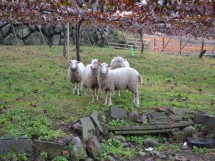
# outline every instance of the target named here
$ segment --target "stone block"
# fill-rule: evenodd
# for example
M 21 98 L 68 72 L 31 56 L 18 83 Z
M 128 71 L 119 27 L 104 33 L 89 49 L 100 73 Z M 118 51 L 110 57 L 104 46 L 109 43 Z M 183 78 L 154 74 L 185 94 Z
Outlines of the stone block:
M 32 151 L 32 140 L 31 140 L 26 137 L 21 137 L 17 139 L 5 137 L 1 137 L 0 140 L 0 154 L 5 154 L 9 152 L 24 153 L 31 153 Z
M 117 108 L 114 107 L 110 108 L 110 114 L 112 118 L 123 118 L 127 117 L 126 111 L 124 109 L 120 108 Z
M 62 152 L 64 149 L 64 145 L 53 142 L 45 141 L 44 141 L 37 140 L 33 141 L 33 146 L 34 150 L 41 152 L 46 152 L 48 154 L 48 158 L 51 159 L 52 159 L 62 154 Z
M 102 149 L 98 140 L 97 137 L 94 136 L 90 138 L 89 139 L 87 142 L 87 149 L 89 156 L 93 158 L 94 159 L 95 159 L 102 153 Z
M 90 117 L 94 124 L 98 129 L 101 133 L 104 133 L 104 128 L 101 123 L 99 118 L 98 113 L 97 111 L 93 111 L 93 112 Z
M 91 137 L 95 134 L 95 130 L 96 130 L 94 125 L 91 119 L 89 118 L 91 117 L 87 117 L 79 119 L 79 121 L 82 126 L 81 125 L 82 129 L 82 139 L 84 143 Z
M 174 138 L 176 142 L 184 142 L 185 138 L 186 140 L 184 133 L 185 132 L 179 131 L 174 131 L 170 134 L 172 134 L 173 140 Z

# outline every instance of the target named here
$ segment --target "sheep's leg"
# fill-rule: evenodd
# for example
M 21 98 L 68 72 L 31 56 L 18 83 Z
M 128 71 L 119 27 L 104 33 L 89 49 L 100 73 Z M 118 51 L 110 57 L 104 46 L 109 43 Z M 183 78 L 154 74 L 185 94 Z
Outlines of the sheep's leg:
M 132 93 L 133 97 L 132 101 L 134 102 L 132 103 L 136 103 L 135 98 L 135 93 Z
M 96 92 L 95 98 L 96 96 L 96 100 L 98 100 L 98 88 L 94 90 L 96 91 L 95 94 Z
M 80 90 L 84 89 L 83 88 L 83 83 L 81 81 L 80 86 Z
M 78 82 L 77 85 L 77 94 L 80 95 L 79 88 L 80 88 L 80 84 Z
M 93 104 L 95 101 L 94 97 L 95 99 L 95 89 L 93 89 L 93 95 L 92 100 Z
M 136 95 L 136 105 L 138 108 L 140 104 L 139 99 L 139 94 L 137 90 Z
M 120 90 L 118 90 L 118 96 L 120 96 Z
M 73 93 L 74 95 L 77 88 L 77 83 L 75 83 L 74 86 L 73 91 Z
M 113 91 L 113 97 L 115 95 L 115 91 Z
M 108 106 L 112 105 L 111 97 L 112 95 L 112 91 L 110 91 L 109 94 L 109 102 Z
M 107 101 L 109 92 L 107 91 L 106 93 L 105 100 L 104 104 L 107 104 Z

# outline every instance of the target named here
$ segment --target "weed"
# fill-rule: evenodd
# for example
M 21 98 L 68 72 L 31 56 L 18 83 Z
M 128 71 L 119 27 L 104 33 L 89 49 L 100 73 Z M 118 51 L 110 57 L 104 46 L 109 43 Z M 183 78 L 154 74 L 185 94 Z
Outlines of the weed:
M 136 153 L 134 149 L 128 148 L 123 148 L 122 144 L 118 139 L 114 138 L 106 140 L 102 140 L 101 145 L 103 151 L 100 157 L 101 158 L 107 158 L 108 155 L 113 154 L 121 158 L 129 158 L 133 157 Z
M 192 147 L 193 152 L 197 153 L 198 154 L 202 154 L 210 152 L 210 150 L 206 148 L 199 148 L 195 146 Z
M 121 119 L 117 119 L 115 120 L 111 120 L 108 124 L 110 127 L 121 126 L 129 125 L 129 122 L 125 120 Z
M 54 158 L 53 161 L 68 161 L 68 159 L 64 156 L 58 156 Z
M 47 153 L 43 151 L 43 152 L 40 153 L 39 156 L 38 156 L 41 161 L 45 161 L 48 157 L 48 153 Z

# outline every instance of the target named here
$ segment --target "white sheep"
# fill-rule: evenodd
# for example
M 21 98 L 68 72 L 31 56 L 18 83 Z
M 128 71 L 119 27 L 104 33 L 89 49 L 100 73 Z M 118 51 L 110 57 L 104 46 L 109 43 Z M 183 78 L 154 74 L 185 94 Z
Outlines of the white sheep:
M 127 89 L 132 92 L 133 98 L 133 102 L 136 103 L 136 106 L 139 107 L 139 102 L 138 85 L 138 81 L 140 81 L 142 85 L 142 78 L 141 76 L 135 69 L 131 68 L 118 68 L 114 70 L 111 70 L 107 67 L 109 67 L 109 65 L 105 63 L 101 63 L 99 69 L 97 78 L 98 80 L 99 88 L 103 89 L 106 93 L 105 102 L 106 105 L 107 103 L 108 95 L 109 93 L 109 104 L 107 105 L 111 105 L 112 104 L 111 97 L 113 91 L 114 93 L 114 90 L 122 90 Z
M 130 66 L 127 60 L 121 57 L 117 56 L 118 57 L 114 57 L 111 62 L 111 66 L 110 69 L 113 69 L 111 70 L 118 68 L 126 67 L 130 67 Z M 118 96 L 120 96 L 120 89 L 118 92 Z M 115 92 L 114 93 L 115 95 Z
M 118 68 L 126 67 L 130 67 L 130 66 L 127 60 L 123 58 L 118 56 L 118 57 L 113 58 L 111 62 L 111 68 L 112 70 Z
M 93 91 L 92 102 L 95 102 L 95 99 L 98 100 L 98 92 L 99 84 L 98 86 L 97 76 L 99 65 L 100 60 L 96 59 L 92 59 L 91 62 L 91 64 L 88 64 L 85 69 L 83 73 L 83 77 L 82 81 L 83 87 L 92 89 Z
M 85 68 L 84 64 L 82 62 L 75 60 L 71 60 L 69 61 L 68 76 L 68 80 L 74 84 L 73 93 L 74 95 L 76 90 L 77 90 L 77 93 L 79 96 L 80 92 L 79 92 L 81 81 L 82 83 L 82 78 L 83 72 Z M 81 86 L 82 88 L 82 85 Z

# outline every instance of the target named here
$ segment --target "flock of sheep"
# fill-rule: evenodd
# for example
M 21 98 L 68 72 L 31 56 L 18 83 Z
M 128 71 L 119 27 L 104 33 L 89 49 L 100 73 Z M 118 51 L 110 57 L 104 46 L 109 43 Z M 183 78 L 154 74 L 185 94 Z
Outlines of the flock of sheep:
M 115 90 L 123 90 L 127 89 L 128 90 L 132 93 L 133 97 L 133 102 L 137 104 L 136 105 L 138 108 L 140 104 L 139 102 L 138 83 L 139 81 L 141 85 L 142 83 L 142 78 L 140 74 L 133 68 L 131 68 L 127 60 L 121 57 L 117 57 L 113 58 L 110 65 L 106 63 L 101 63 L 100 60 L 96 59 L 92 59 L 90 64 L 89 64 L 85 67 L 83 63 L 79 61 L 74 60 L 70 60 L 69 62 L 68 77 L 69 81 L 70 81 L 74 84 L 73 93 L 74 95 L 77 91 L 78 96 L 80 94 L 79 90 L 83 87 L 85 88 L 89 88 L 93 90 L 92 102 L 95 102 L 95 100 L 98 100 L 98 89 L 103 89 L 106 93 L 105 100 L 105 104 L 111 105 L 112 104 L 111 97 L 113 94 Z M 109 97 L 109 103 L 108 100 L 108 95 Z

